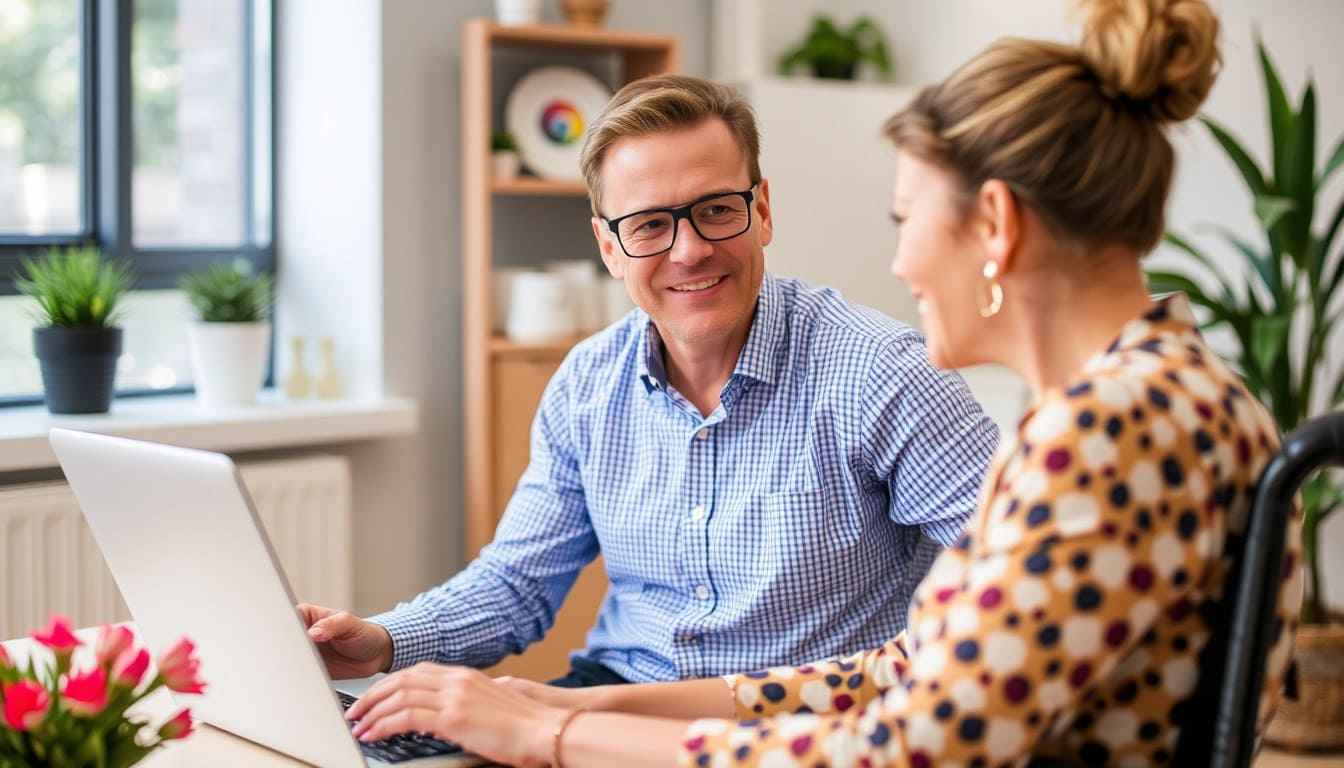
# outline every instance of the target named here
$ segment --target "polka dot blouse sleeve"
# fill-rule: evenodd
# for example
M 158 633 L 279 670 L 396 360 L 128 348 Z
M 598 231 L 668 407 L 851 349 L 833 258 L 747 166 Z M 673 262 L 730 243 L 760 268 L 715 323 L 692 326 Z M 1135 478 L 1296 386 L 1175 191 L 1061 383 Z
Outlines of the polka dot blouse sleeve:
M 738 723 L 699 721 L 688 731 L 681 755 L 682 765 L 899 765 L 1015 765 L 1029 755 L 1052 756 L 1089 765 L 1169 763 L 1199 675 L 1198 656 L 1210 636 L 1209 615 L 1223 584 L 1225 538 L 1239 530 L 1254 491 L 1254 480 L 1274 449 L 1273 423 L 1222 368 L 1204 369 L 1202 344 L 1195 357 L 1159 348 L 1143 357 L 1123 356 L 1093 364 L 1094 373 L 1044 401 L 1024 420 L 1010 454 L 988 477 L 988 493 L 970 535 L 942 555 L 916 593 L 905 644 L 839 661 L 865 673 L 856 690 L 868 692 L 842 711 L 833 691 L 848 681 L 845 668 L 816 666 L 735 680 L 740 714 L 756 717 Z M 1285 569 L 1282 603 L 1288 625 L 1300 598 L 1300 569 Z M 1279 641 L 1271 654 L 1266 692 L 1278 691 L 1290 644 Z M 1289 563 L 1298 551 L 1296 531 L 1290 532 Z
M 843 713 L 857 706 L 862 706 L 883 693 L 895 680 L 890 671 L 903 668 L 908 663 L 903 634 L 876 650 L 859 653 L 842 659 L 835 659 L 794 667 L 777 668 L 737 675 L 729 675 L 724 678 L 733 692 L 737 718 L 748 719 L 785 713 L 830 712 Z

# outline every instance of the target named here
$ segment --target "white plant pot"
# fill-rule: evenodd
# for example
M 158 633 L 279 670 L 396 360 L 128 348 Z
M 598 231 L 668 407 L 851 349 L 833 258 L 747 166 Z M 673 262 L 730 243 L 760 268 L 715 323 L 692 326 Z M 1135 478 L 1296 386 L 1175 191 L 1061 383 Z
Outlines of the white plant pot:
M 495 0 L 495 7 L 496 19 L 499 23 L 511 25 L 534 24 L 540 23 L 541 13 L 541 0 Z
M 189 327 L 190 348 L 195 386 L 198 399 L 206 405 L 237 405 L 254 403 L 264 378 L 271 328 L 268 322 L 246 323 L 194 322 Z
M 492 155 L 494 178 L 498 180 L 508 180 L 516 178 L 520 172 L 521 162 L 520 155 L 515 151 L 494 151 Z

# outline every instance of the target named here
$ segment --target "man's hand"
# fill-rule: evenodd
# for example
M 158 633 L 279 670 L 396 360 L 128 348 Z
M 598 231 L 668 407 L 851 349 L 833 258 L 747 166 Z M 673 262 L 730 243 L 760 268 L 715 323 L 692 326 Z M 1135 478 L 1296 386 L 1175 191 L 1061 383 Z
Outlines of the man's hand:
M 308 604 L 298 604 L 297 609 L 307 628 L 309 636 L 316 644 L 332 679 L 362 678 L 390 670 L 393 655 L 392 640 L 386 629 L 377 624 L 363 620 L 351 613 Z

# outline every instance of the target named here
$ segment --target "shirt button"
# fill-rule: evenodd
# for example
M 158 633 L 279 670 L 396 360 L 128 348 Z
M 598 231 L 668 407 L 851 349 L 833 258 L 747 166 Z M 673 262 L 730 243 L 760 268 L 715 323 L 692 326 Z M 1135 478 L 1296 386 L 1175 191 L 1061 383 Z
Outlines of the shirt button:
M 704 585 L 700 585 L 695 588 L 695 596 L 701 600 L 708 600 L 710 596 L 710 590 Z
M 683 633 L 680 639 L 684 642 L 690 644 L 694 644 L 699 640 L 698 636 L 692 633 Z
M 693 508 L 691 512 L 691 517 L 693 521 L 699 521 L 703 519 L 706 513 L 704 506 L 700 505 Z
M 698 431 L 696 436 L 698 440 L 704 441 L 708 439 L 709 435 L 709 428 L 703 428 Z

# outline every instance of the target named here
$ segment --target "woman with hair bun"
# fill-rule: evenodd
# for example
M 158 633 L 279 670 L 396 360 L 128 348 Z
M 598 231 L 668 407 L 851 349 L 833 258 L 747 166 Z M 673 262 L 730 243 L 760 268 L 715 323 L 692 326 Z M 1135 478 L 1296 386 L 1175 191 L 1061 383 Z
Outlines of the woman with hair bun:
M 463 670 L 464 706 L 481 707 L 494 688 L 511 703 L 512 723 L 476 717 L 459 737 L 488 756 L 526 765 L 847 766 L 1183 765 L 1175 750 L 1183 729 L 1207 728 L 1203 693 L 1218 681 L 1202 673 L 1202 654 L 1225 613 L 1221 602 L 1260 472 L 1278 446 L 1274 421 L 1202 340 L 1184 296 L 1150 299 L 1139 260 L 1158 244 L 1175 160 L 1165 129 L 1194 115 L 1213 85 L 1219 66 L 1217 18 L 1203 0 L 1094 0 L 1078 46 L 1019 39 L 1003 39 L 918 96 L 884 126 L 899 155 L 892 207 L 900 234 L 893 271 L 918 297 L 930 358 L 941 368 L 996 362 L 1016 370 L 1037 396 L 1014 437 L 1005 437 L 967 534 L 937 560 L 912 602 L 907 631 L 880 648 L 810 665 L 687 682 L 566 691 L 515 680 L 484 682 Z M 1294 520 L 1281 581 L 1278 628 L 1265 673 L 1260 715 L 1267 717 L 1282 685 L 1301 597 L 1299 521 Z M 506 735 L 518 723 L 531 724 L 533 737 Z

